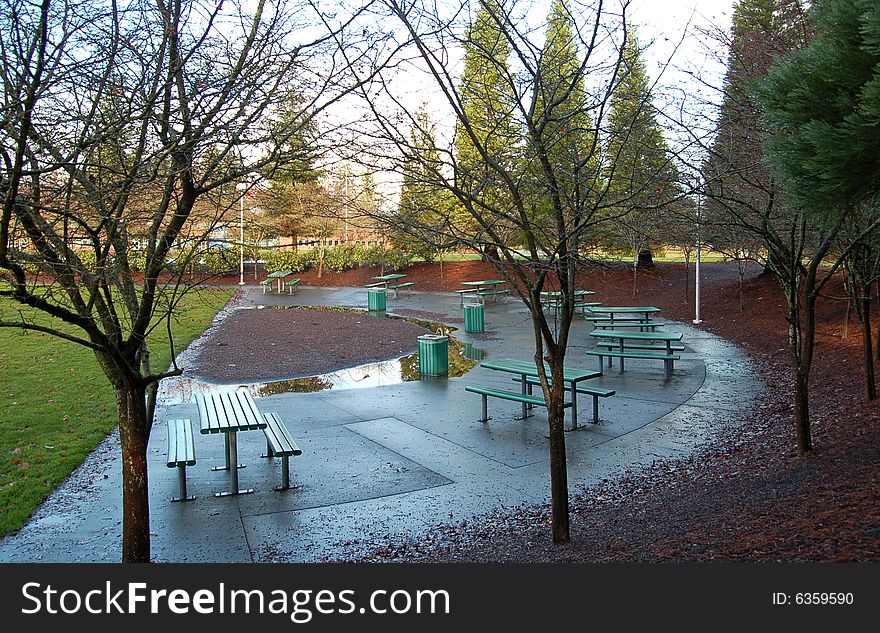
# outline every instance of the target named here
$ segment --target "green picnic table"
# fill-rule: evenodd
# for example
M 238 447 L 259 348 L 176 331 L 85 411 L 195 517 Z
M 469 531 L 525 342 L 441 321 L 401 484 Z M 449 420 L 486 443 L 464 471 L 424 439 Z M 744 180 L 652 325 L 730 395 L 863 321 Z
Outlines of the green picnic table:
M 486 361 L 479 366 L 492 370 L 520 375 L 521 393 L 528 394 L 528 377 L 539 377 L 537 366 L 534 362 L 506 358 Z M 572 430 L 577 429 L 577 387 L 578 383 L 601 376 L 601 372 L 588 370 L 582 368 L 564 367 L 564 382 L 570 384 L 572 419 Z M 527 416 L 527 404 L 522 402 L 522 418 Z M 550 371 L 549 367 L 545 363 L 545 369 L 548 375 Z
M 673 354 L 672 343 L 676 341 L 682 341 L 683 335 L 679 332 L 636 331 L 612 330 L 594 330 L 588 334 L 595 338 L 616 339 L 619 343 L 619 351 L 608 353 L 608 365 L 612 365 L 612 355 L 618 356 L 620 360 L 620 372 L 624 371 L 624 358 L 628 357 L 637 358 L 655 358 L 664 360 L 665 364 L 667 377 L 671 376 L 673 359 L 679 358 Z M 661 342 L 665 344 L 665 357 L 648 354 L 641 354 L 625 351 L 625 341 Z
M 283 279 L 288 276 L 294 274 L 293 271 L 287 270 L 281 270 L 268 274 L 267 279 L 277 280 L 278 284 L 278 293 L 281 294 L 283 287 Z

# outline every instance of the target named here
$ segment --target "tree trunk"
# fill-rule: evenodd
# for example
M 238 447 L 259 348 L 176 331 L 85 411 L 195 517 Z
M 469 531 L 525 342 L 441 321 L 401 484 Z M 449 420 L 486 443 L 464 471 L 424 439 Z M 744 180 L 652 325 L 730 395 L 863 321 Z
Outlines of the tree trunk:
M 147 444 L 149 437 L 149 423 L 146 410 L 145 390 L 140 385 L 117 385 L 116 393 L 122 454 L 123 522 L 122 562 L 150 562 L 149 507 L 147 465 Z
M 636 297 L 637 293 L 637 284 L 638 264 L 636 261 L 633 266 L 633 273 L 632 296 Z
M 497 247 L 493 245 L 490 245 L 486 247 L 485 246 L 482 256 L 484 262 L 490 263 L 495 262 L 499 262 L 500 259 Z
M 806 287 L 806 297 L 802 312 L 798 303 L 789 306 L 789 337 L 795 372 L 794 416 L 798 453 L 804 456 L 812 451 L 811 426 L 809 404 L 809 379 L 815 342 L 815 299 L 811 298 L 812 288 Z M 797 296 L 790 298 L 797 302 Z
M 564 424 L 564 411 L 563 404 L 565 396 L 562 364 L 551 359 L 552 388 L 548 402 L 548 417 L 550 448 L 551 508 L 552 524 L 552 540 L 554 544 L 566 543 L 570 541 L 570 524 L 566 454 Z
M 875 375 L 873 358 L 872 329 L 870 303 L 871 303 L 870 290 L 867 288 L 860 299 L 862 307 L 861 312 L 861 321 L 863 337 L 863 349 L 866 399 L 871 400 L 876 399 L 876 392 Z
M 797 441 L 797 447 L 799 455 L 805 455 L 810 453 L 812 449 L 812 445 L 810 425 L 808 374 L 802 367 L 797 367 L 795 374 L 795 408 L 794 412 L 796 437 Z
M 689 285 L 690 273 L 689 267 L 690 261 L 690 255 L 689 251 L 685 251 L 685 265 L 686 263 L 685 272 L 685 303 L 689 305 L 690 291 Z

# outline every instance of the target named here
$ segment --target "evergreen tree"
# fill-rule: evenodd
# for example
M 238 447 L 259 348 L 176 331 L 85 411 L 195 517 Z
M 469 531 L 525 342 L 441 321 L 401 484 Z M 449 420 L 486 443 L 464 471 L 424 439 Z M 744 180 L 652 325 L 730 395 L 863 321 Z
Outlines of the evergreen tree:
M 493 162 L 507 169 L 515 160 L 520 136 L 514 116 L 517 101 L 513 86 L 513 80 L 508 64 L 511 48 L 501 24 L 504 14 L 499 5 L 503 0 L 479 0 L 476 16 L 464 36 L 464 64 L 460 88 L 460 105 L 462 112 L 457 121 L 455 137 L 455 185 L 472 200 L 477 214 L 460 210 L 455 217 L 457 228 L 466 234 L 480 234 L 481 224 L 496 221 L 487 215 L 484 219 L 480 214 L 479 209 L 506 207 L 504 185 L 498 181 L 498 170 L 490 167 Z M 494 252 L 494 244 L 486 243 L 484 247 L 488 253 Z
M 565 0 L 554 0 L 548 19 L 546 35 L 535 79 L 534 98 L 535 103 L 531 119 L 533 141 L 530 145 L 529 172 L 537 183 L 533 222 L 539 227 L 552 218 L 551 187 L 561 197 L 568 212 L 567 225 L 573 226 L 582 221 L 586 198 L 595 197 L 599 175 L 596 128 L 589 114 L 589 101 L 584 84 L 584 74 L 580 63 L 573 19 Z M 543 178 L 538 164 L 540 152 L 544 154 L 548 163 L 555 166 L 553 182 Z
M 661 238 L 663 215 L 659 210 L 679 195 L 678 172 L 671 160 L 669 149 L 658 121 L 658 113 L 653 104 L 650 83 L 636 36 L 632 33 L 624 44 L 622 72 L 613 95 L 608 120 L 607 163 L 606 174 L 610 199 L 615 203 L 616 221 L 608 223 L 605 233 L 605 244 L 613 249 L 628 251 L 641 256 L 645 250 L 650 264 L 650 245 Z
M 436 239 L 448 222 L 449 214 L 454 205 L 450 195 L 442 186 L 440 173 L 441 163 L 433 126 L 424 108 L 417 113 L 410 132 L 409 151 L 417 157 L 402 164 L 403 180 L 397 213 L 389 223 L 391 242 L 397 247 L 428 260 L 434 259 L 445 246 Z
M 773 67 L 757 90 L 766 128 L 765 147 L 773 175 L 784 183 L 799 234 L 813 235 L 806 265 L 798 252 L 796 272 L 780 278 L 789 296 L 790 324 L 796 315 L 804 324 L 791 335 L 790 347 L 796 371 L 796 425 L 799 451 L 808 452 L 812 446 L 809 410 L 809 378 L 814 349 L 816 299 L 833 271 L 846 263 L 852 272 L 870 270 L 861 260 L 873 257 L 873 242 L 880 219 L 875 202 L 880 192 L 880 62 L 880 5 L 862 0 L 840 0 L 815 4 L 812 10 L 818 34 L 807 48 L 794 52 Z M 861 314 L 864 336 L 866 396 L 875 397 L 870 330 L 870 313 Z M 871 305 L 863 296 L 870 293 L 870 280 L 854 297 L 863 309 Z M 830 269 L 819 270 L 825 259 L 833 262 Z

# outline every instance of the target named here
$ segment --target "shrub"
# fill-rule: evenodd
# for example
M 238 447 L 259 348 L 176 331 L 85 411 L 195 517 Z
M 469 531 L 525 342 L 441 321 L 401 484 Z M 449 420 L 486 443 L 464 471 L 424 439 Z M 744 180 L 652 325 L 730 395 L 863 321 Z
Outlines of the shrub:
M 392 271 L 399 270 L 408 266 L 412 263 L 414 257 L 412 253 L 402 249 L 390 249 L 384 252 L 383 263 L 386 270 L 390 270 Z
M 236 270 L 239 265 L 239 257 L 237 253 L 231 252 L 234 249 L 221 249 L 204 252 L 199 258 L 199 262 L 207 272 L 214 274 L 221 274 Z
M 264 262 L 265 268 L 268 273 L 284 270 L 289 270 L 293 272 L 301 272 L 307 270 L 309 266 L 313 263 L 314 253 L 309 250 L 290 251 L 286 250 L 269 249 L 260 252 L 260 257 Z

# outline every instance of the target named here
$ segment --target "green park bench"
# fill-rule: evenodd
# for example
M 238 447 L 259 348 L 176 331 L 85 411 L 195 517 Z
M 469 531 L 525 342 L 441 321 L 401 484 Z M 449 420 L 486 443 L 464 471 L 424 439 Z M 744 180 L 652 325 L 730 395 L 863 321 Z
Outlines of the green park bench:
M 285 490 L 290 488 L 289 465 L 289 457 L 301 455 L 301 450 L 291 436 L 288 430 L 276 413 L 265 413 L 264 417 L 267 425 L 263 430 L 267 443 L 267 449 L 264 457 L 271 458 L 278 456 L 282 457 L 282 465 L 281 484 L 274 490 Z
M 178 476 L 179 497 L 171 499 L 173 501 L 186 501 L 196 498 L 187 494 L 186 467 L 196 464 L 193 432 L 190 419 L 174 419 L 167 422 L 168 450 L 166 464 L 169 468 L 178 468 Z
M 466 391 L 479 394 L 482 398 L 482 418 L 478 421 L 485 422 L 489 421 L 487 399 L 491 397 L 518 402 L 531 406 L 546 406 L 546 403 L 542 397 L 505 390 L 475 386 L 465 386 Z M 571 407 L 571 403 L 566 401 L 563 406 L 565 409 Z

